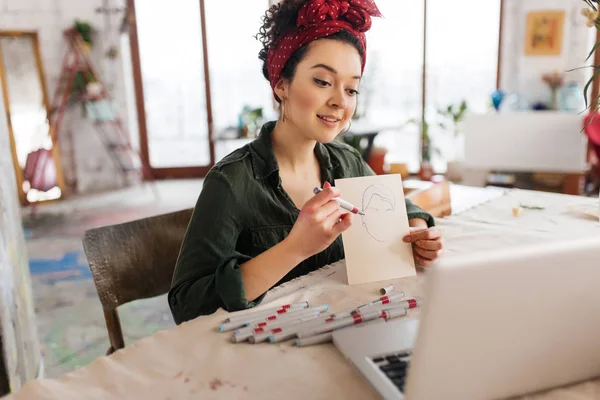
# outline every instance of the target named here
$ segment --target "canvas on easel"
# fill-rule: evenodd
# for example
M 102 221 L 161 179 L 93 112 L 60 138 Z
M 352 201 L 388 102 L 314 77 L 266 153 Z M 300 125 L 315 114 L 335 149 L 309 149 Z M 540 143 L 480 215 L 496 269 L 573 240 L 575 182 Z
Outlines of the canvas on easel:
M 335 180 L 335 185 L 340 192 L 341 198 L 354 204 L 365 215 L 355 215 L 353 225 L 342 234 L 348 281 L 350 285 L 374 282 L 417 275 L 416 273 L 411 244 L 403 242 L 402 238 L 410 232 L 401 176 L 394 174 L 341 179 Z

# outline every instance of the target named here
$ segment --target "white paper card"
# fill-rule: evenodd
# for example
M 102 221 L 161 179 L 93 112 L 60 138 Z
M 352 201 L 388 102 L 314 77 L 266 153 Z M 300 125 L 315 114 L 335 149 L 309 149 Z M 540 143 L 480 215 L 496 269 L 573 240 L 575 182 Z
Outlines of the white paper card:
M 353 225 L 342 234 L 348 281 L 350 285 L 367 283 L 417 275 L 416 273 L 411 244 L 403 242 L 402 238 L 409 232 L 409 225 L 401 176 L 397 174 L 340 179 L 335 181 L 335 185 L 340 192 L 340 197 L 355 206 L 366 215 L 355 215 Z

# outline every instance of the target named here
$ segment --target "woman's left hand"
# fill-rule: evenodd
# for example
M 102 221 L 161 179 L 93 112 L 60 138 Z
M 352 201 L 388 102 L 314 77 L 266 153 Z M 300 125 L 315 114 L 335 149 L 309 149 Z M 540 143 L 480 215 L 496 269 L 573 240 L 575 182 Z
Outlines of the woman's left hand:
M 408 243 L 412 243 L 413 253 L 415 261 L 418 265 L 425 267 L 431 266 L 443 253 L 445 245 L 441 230 L 434 227 L 430 228 L 414 227 L 410 227 L 410 233 L 403 238 L 404 242 Z

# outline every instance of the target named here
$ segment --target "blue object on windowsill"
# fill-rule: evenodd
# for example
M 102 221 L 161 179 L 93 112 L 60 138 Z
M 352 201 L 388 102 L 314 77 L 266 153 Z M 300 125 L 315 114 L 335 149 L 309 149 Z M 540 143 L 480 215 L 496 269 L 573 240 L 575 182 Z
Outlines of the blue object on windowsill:
M 492 103 L 495 109 L 498 111 L 502 102 L 504 98 L 505 94 L 503 90 L 498 89 L 494 91 L 491 95 Z
M 532 110 L 537 111 L 544 111 L 549 110 L 548 104 L 541 102 L 536 102 L 532 104 Z

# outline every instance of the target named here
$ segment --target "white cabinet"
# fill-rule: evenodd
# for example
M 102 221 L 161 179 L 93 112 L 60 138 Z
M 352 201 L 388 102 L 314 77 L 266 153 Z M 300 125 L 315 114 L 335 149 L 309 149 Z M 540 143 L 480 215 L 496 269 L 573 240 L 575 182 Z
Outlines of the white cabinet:
M 482 115 L 470 115 L 465 118 L 465 155 L 464 166 L 469 169 L 486 170 L 501 170 L 515 172 L 544 172 L 578 174 L 587 171 L 586 156 L 587 139 L 583 131 L 584 114 L 577 114 L 548 111 L 524 111 L 526 112 L 494 113 Z

